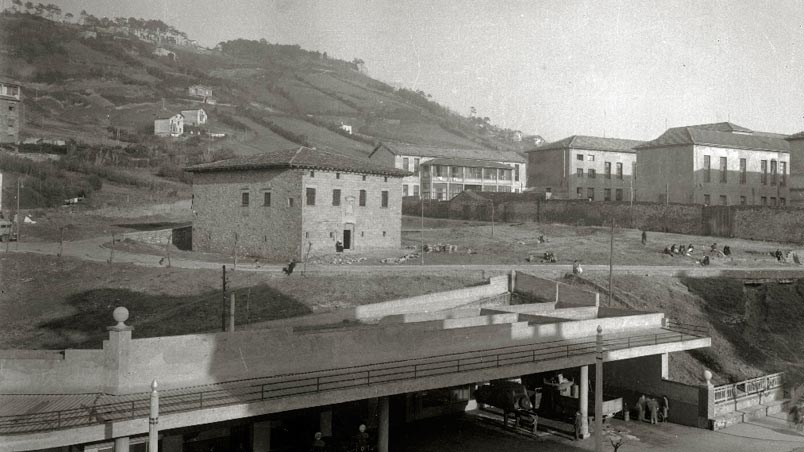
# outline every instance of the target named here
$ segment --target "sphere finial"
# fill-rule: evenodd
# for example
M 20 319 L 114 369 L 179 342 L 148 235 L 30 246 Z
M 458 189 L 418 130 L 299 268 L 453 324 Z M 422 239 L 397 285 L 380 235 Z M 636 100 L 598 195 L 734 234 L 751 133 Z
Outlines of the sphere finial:
M 602 332 L 603 330 L 601 325 L 598 325 L 597 328 L 597 334 L 602 334 Z
M 713 376 L 712 372 L 709 370 L 707 369 L 703 371 L 703 376 L 708 386 L 711 386 L 711 380 Z
M 151 386 L 152 391 L 156 391 L 158 387 L 158 384 L 156 379 L 153 379 Z
M 129 313 L 128 309 L 122 306 L 118 306 L 120 307 L 115 308 L 113 312 L 113 319 L 117 322 L 116 327 L 121 328 L 128 327 L 125 323 L 129 317 Z

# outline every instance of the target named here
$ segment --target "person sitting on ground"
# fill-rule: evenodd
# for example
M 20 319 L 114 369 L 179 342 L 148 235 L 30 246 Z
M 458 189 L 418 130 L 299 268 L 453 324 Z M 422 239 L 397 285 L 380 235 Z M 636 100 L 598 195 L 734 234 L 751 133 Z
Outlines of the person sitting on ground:
M 717 248 L 717 244 L 716 242 L 712 244 L 710 248 L 710 251 L 715 252 L 713 251 L 718 251 Z
M 671 249 L 669 246 L 666 246 L 663 251 L 663 255 L 664 254 L 668 255 L 673 256 L 673 252 L 672 254 Z
M 583 270 L 579 261 L 575 260 L 573 263 L 573 274 L 577 276 L 580 276 L 583 272 Z
M 686 246 L 682 244 L 678 246 L 678 254 L 681 255 L 686 255 Z
M 777 249 L 774 254 L 774 255 L 777 260 L 777 261 L 781 262 L 783 258 L 783 254 L 780 249 Z
M 670 250 L 672 255 L 678 254 L 678 249 L 676 245 L 677 244 L 672 244 Z
M 538 243 L 546 243 L 547 241 L 544 235 L 539 235 L 538 238 Z
M 710 260 L 709 256 L 704 256 L 702 260 L 700 262 L 702 266 L 707 266 L 710 264 Z
M 690 243 L 687 249 L 687 255 L 691 255 L 694 251 L 694 245 Z
M 296 264 L 295 260 L 292 259 L 289 263 L 288 266 L 283 268 L 282 271 L 288 276 L 292 274 Z
M 731 255 L 731 250 L 729 246 L 727 244 L 723 249 L 723 253 L 726 257 L 727 256 Z

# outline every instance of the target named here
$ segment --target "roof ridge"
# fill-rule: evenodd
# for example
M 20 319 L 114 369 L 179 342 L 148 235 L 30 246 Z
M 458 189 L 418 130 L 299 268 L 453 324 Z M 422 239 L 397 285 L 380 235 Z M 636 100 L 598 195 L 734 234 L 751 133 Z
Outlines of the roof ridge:
M 304 146 L 300 146 L 293 155 L 288 162 L 289 165 L 293 165 L 294 161 L 299 154 L 300 154 L 302 150 L 306 149 L 306 147 Z

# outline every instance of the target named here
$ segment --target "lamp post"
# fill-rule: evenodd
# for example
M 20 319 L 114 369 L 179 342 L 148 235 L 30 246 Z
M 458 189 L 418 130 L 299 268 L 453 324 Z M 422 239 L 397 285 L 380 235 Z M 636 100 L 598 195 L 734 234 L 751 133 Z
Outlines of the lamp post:
M 494 221 L 495 211 L 493 199 L 489 199 L 489 201 L 491 205 L 491 236 L 493 239 L 494 229 Z
M 157 388 L 157 381 L 154 379 L 151 386 L 152 389 L 150 397 L 149 424 L 149 445 L 148 452 L 158 452 L 158 433 L 159 411 L 159 398 Z
M 421 247 L 421 255 L 420 253 L 421 261 L 421 265 L 424 265 L 424 255 L 425 251 L 424 246 L 424 198 L 423 193 L 420 192 L 421 210 L 421 225 L 420 229 Z

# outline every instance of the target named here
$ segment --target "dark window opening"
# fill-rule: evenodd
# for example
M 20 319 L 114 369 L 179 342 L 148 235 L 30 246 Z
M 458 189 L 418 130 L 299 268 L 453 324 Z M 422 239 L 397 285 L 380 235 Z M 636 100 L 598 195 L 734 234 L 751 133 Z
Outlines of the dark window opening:
M 245 207 L 249 206 L 249 192 L 242 192 L 241 195 L 241 206 Z
M 316 189 L 314 188 L 307 188 L 306 191 L 306 204 L 310 206 L 314 206 L 315 205 L 316 197 Z
M 381 194 L 381 207 L 386 208 L 388 207 L 388 191 L 382 191 Z

